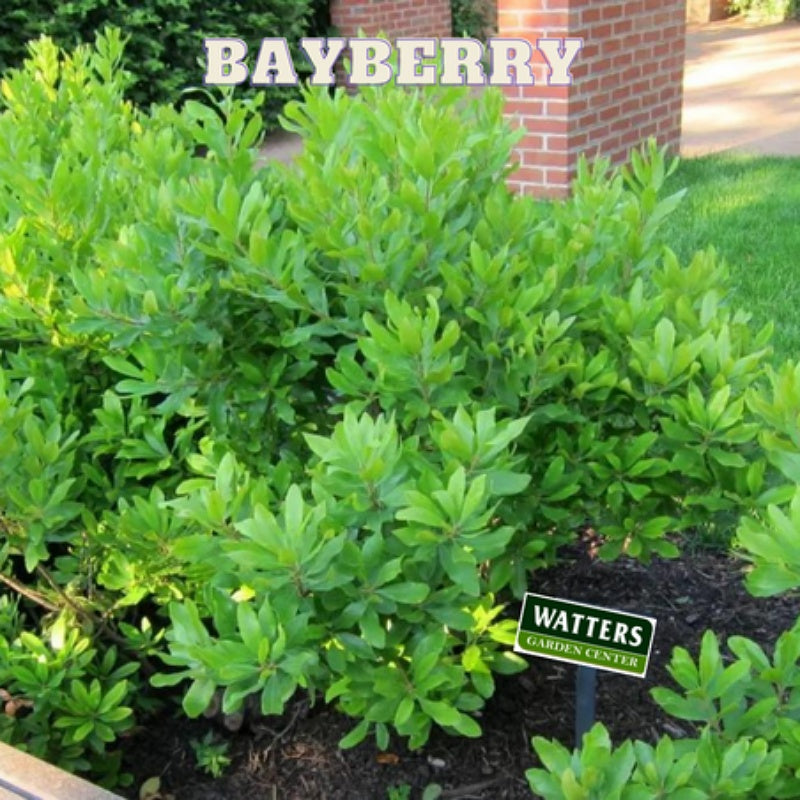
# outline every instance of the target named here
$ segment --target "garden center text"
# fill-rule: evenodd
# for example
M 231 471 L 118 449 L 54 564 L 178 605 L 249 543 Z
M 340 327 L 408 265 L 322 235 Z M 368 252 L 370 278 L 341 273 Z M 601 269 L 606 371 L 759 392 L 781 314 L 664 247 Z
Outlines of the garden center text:
M 533 85 L 535 80 L 530 61 L 538 50 L 549 69 L 546 84 L 552 86 L 571 85 L 570 67 L 583 45 L 582 38 L 542 38 L 537 40 L 535 49 L 526 39 L 494 38 L 487 41 L 489 69 L 487 76 L 482 63 L 487 56 L 480 41 L 468 38 L 404 38 L 395 40 L 395 50 L 385 38 L 302 38 L 299 45 L 314 70 L 309 82 L 313 85 L 334 85 L 333 66 L 345 48 L 349 48 L 350 71 L 348 83 L 382 85 L 394 80 L 401 85 Z M 205 38 L 204 42 L 207 59 L 204 83 L 216 85 L 237 85 L 247 81 L 249 70 L 244 62 L 248 46 L 239 38 Z M 250 80 L 251 85 L 297 85 L 298 78 L 286 38 L 264 38 L 261 44 Z M 436 63 L 423 64 L 425 58 L 436 59 Z

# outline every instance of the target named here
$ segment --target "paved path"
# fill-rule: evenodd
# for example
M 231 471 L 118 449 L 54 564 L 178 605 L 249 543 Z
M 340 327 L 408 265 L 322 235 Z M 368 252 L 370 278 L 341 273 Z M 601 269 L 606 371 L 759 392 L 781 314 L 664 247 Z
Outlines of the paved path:
M 767 154 L 800 156 L 800 22 L 758 26 L 732 19 L 691 29 L 687 32 L 684 95 L 682 153 L 686 156 L 730 150 Z M 294 134 L 279 132 L 269 137 L 264 148 L 264 158 L 288 161 L 299 151 L 300 141 Z
M 685 67 L 682 154 L 691 155 L 730 150 L 764 154 L 800 156 L 800 22 L 755 27 L 739 20 L 727 20 L 690 30 L 687 35 L 687 51 Z
M 282 130 L 278 130 L 268 135 L 265 140 L 262 146 L 261 155 L 265 161 L 279 161 L 285 163 L 289 162 L 301 151 L 302 147 L 300 136 L 297 134 Z

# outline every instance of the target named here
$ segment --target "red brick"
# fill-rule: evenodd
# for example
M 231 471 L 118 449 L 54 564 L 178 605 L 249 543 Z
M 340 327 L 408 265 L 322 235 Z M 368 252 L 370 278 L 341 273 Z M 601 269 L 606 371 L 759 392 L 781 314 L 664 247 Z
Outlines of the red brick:
M 623 70 L 634 62 L 632 51 L 623 51 L 614 57 L 612 61 L 612 66 L 616 71 Z
M 523 115 L 527 117 L 540 116 L 544 115 L 545 106 L 544 102 L 537 100 L 517 100 L 509 101 L 507 100 L 505 104 L 505 112 L 508 114 L 516 114 Z
M 521 27 L 532 31 L 541 32 L 551 30 L 566 31 L 569 27 L 569 16 L 568 12 L 561 11 L 539 10 L 531 10 L 529 6 L 529 9 L 520 13 L 520 17 Z
M 521 153 L 544 150 L 545 144 L 547 137 L 539 135 L 530 134 L 526 134 L 524 140 L 517 149 Z
M 547 167 L 555 167 L 566 170 L 570 164 L 570 157 L 568 152 L 548 152 L 538 153 L 538 157 L 536 160 L 536 166 Z
M 643 66 L 639 64 L 635 64 L 623 70 L 621 78 L 625 82 L 630 82 L 640 77 L 643 70 Z
M 531 133 L 538 134 L 562 134 L 568 131 L 567 119 L 560 120 L 547 117 L 540 117 L 536 118 L 525 118 L 525 126 Z M 518 146 L 524 146 L 524 139 Z
M 618 106 L 620 102 L 630 97 L 633 92 L 630 84 L 626 84 L 614 90 L 611 94 L 612 103 Z
M 549 151 L 567 151 L 568 137 L 564 135 L 549 135 L 545 137 L 546 141 L 546 149 Z
M 566 168 L 551 168 L 546 170 L 546 182 L 551 185 L 556 186 L 564 184 L 565 185 L 570 181 L 570 171 Z
M 611 73 L 603 75 L 600 80 L 600 90 L 607 90 L 612 89 L 619 85 L 622 77 L 617 73 Z
M 529 166 L 520 166 L 513 172 L 511 177 L 517 182 L 521 182 L 539 184 L 544 184 L 545 180 L 545 171 L 541 168 Z
M 557 117 L 562 117 L 566 116 L 569 110 L 569 102 L 562 100 L 548 100 L 545 105 L 545 112 L 548 116 Z
M 599 121 L 599 116 L 595 111 L 579 118 L 576 122 L 576 130 L 585 130 L 590 128 Z
M 602 73 L 607 71 L 611 69 L 612 65 L 612 59 L 607 57 L 598 60 L 592 65 L 592 71 L 596 74 Z

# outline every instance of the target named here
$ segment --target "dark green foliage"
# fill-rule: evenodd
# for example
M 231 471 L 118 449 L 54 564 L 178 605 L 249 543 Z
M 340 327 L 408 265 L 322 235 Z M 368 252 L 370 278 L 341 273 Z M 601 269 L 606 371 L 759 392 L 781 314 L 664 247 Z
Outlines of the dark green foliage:
M 756 19 L 770 21 L 781 21 L 796 18 L 800 13 L 800 3 L 796 0 L 730 0 L 729 7 L 731 12 L 744 14 Z
M 97 32 L 110 25 L 121 29 L 127 40 L 124 63 L 134 77 L 126 95 L 137 103 L 146 105 L 152 102 L 178 102 L 184 90 L 202 87 L 205 55 L 202 39 L 209 36 L 233 36 L 244 39 L 253 58 L 263 37 L 285 37 L 296 55 L 295 62 L 299 70 L 306 62 L 296 47 L 302 36 L 325 36 L 329 23 L 326 4 L 317 0 L 236 0 L 224 3 L 188 0 L 76 0 L 67 3 L 50 0 L 30 3 L 25 0 L 5 0 L 0 18 L 0 71 L 21 65 L 29 40 L 48 34 L 60 46 L 70 49 L 80 43 L 92 42 Z M 266 96 L 266 117 L 273 121 L 284 103 L 298 92 L 292 87 L 273 87 Z
M 454 36 L 466 36 L 479 39 L 483 41 L 495 32 L 497 23 L 496 16 L 496 4 L 490 0 L 451 0 L 451 8 L 452 32 Z

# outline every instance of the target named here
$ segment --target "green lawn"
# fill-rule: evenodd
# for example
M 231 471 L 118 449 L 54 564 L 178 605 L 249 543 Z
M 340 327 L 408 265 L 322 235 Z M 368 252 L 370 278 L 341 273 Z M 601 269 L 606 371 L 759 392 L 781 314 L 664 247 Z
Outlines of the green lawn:
M 678 210 L 665 223 L 665 239 L 684 261 L 696 250 L 713 245 L 729 265 L 734 292 L 731 299 L 733 303 L 750 311 L 759 327 L 771 319 L 775 322 L 774 345 L 776 363 L 789 358 L 800 358 L 800 158 L 785 158 L 715 155 L 684 160 L 669 181 L 666 191 L 671 192 L 686 186 L 688 192 Z

